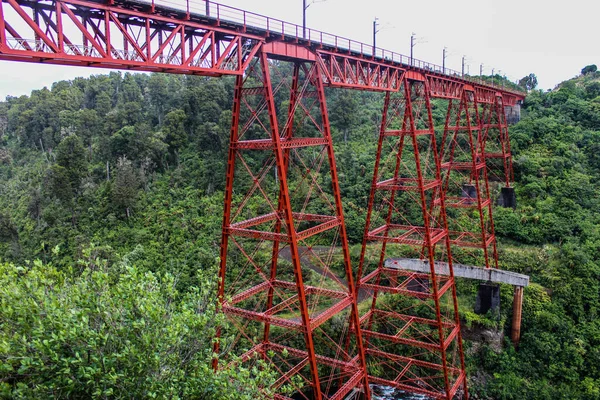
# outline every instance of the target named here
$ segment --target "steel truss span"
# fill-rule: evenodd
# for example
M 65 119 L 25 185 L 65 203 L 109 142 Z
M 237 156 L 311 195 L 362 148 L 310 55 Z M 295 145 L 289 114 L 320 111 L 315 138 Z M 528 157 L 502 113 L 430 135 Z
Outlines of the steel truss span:
M 424 75 L 429 82 L 430 96 L 436 98 L 454 98 L 463 85 L 468 84 L 474 86 L 479 104 L 493 101 L 495 96 L 501 96 L 504 106 L 512 106 L 525 97 L 523 93 L 487 84 L 449 69 L 355 41 L 323 32 L 308 29 L 304 38 L 302 26 L 203 0 L 0 0 L 0 59 L 29 62 L 215 76 L 242 74 L 262 44 L 273 44 L 279 57 L 318 61 L 326 86 L 383 91 L 399 91 L 398 78 L 401 71 L 413 71 Z
M 468 398 L 451 250 L 462 253 L 464 248 L 482 253 L 487 267 L 498 267 L 488 175 L 508 186 L 512 180 L 512 165 L 505 109 L 523 99 L 525 94 L 482 83 L 451 70 L 362 43 L 252 13 L 203 0 L 0 0 L 0 60 L 220 77 L 233 75 L 236 79 L 227 170 L 219 274 L 218 303 L 230 323 L 219 331 L 213 368 L 239 363 L 249 367 L 267 365 L 278 376 L 273 386 L 263 388 L 265 395 L 279 399 L 369 399 L 372 382 L 439 399 Z M 386 96 L 356 285 L 350 259 L 324 87 L 383 92 Z M 433 98 L 446 100 L 448 108 L 444 130 L 436 136 L 431 111 Z M 420 259 L 430 267 L 427 274 L 385 264 L 388 257 Z M 359 297 L 367 306 L 361 315 L 358 310 Z M 275 59 L 280 68 L 270 68 Z

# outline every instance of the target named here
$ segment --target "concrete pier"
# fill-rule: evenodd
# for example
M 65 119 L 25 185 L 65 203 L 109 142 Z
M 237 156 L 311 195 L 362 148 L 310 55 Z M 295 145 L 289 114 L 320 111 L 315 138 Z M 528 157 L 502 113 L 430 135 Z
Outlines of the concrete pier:
M 520 339 L 521 329 L 522 307 L 523 299 L 523 287 L 519 287 L 515 287 L 513 305 L 513 315 L 511 333 L 511 339 L 516 348 L 517 347 Z
M 515 209 L 517 205 L 517 201 L 515 191 L 513 187 L 502 187 L 500 195 L 498 199 L 498 205 L 502 207 Z
M 496 316 L 499 316 L 500 308 L 500 288 L 499 284 L 493 283 L 483 282 L 479 285 L 475 308 L 475 313 L 480 314 L 485 314 L 491 311 L 496 313 Z

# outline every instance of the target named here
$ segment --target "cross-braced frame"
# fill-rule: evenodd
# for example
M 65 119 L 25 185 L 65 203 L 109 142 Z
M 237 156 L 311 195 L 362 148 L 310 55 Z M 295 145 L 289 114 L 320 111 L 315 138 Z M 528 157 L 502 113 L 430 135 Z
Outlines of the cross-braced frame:
M 272 70 L 266 54 L 260 53 L 259 57 L 236 83 L 225 200 L 219 288 L 219 302 L 235 333 L 233 340 L 218 344 L 215 349 L 225 363 L 229 352 L 241 356 L 241 361 L 250 364 L 264 360 L 280 377 L 267 391 L 273 391 L 277 398 L 312 399 L 345 399 L 369 395 L 360 330 L 350 330 L 350 322 L 358 323 L 353 281 L 322 79 L 314 62 L 284 63 Z M 271 76 L 271 70 L 283 73 Z
M 359 291 L 371 296 L 363 310 L 360 320 L 367 354 L 369 381 L 413 393 L 420 393 L 435 399 L 451 399 L 457 396 L 468 397 L 456 293 L 439 162 L 427 81 L 414 76 L 409 79 L 405 78 L 398 94 L 386 93 L 373 178 L 366 218 L 366 224 L 359 266 Z M 401 260 L 391 260 L 399 256 L 421 259 L 428 267 L 426 273 L 419 273 L 403 269 Z M 439 267 L 435 262 L 448 262 L 449 275 L 438 274 Z
M 501 182 L 508 188 L 514 180 L 511 149 L 510 144 L 507 118 L 503 98 L 500 94 L 495 94 L 494 103 L 482 104 L 481 110 L 482 114 L 481 119 L 482 124 L 484 149 L 488 171 L 488 177 L 490 181 L 497 182 Z
M 484 137 L 478 104 L 474 91 L 465 86 L 458 99 L 449 99 L 440 153 L 443 182 L 442 190 L 445 198 L 451 244 L 455 246 L 454 255 L 460 262 L 482 264 L 487 268 L 498 268 L 498 260 L 491 201 L 485 154 Z

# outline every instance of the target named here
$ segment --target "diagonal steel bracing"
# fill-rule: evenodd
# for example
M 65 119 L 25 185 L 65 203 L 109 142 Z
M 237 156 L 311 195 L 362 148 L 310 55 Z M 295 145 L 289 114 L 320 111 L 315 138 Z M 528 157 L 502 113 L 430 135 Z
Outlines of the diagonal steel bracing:
M 290 395 L 319 399 L 342 399 L 354 390 L 369 394 L 365 366 L 365 357 L 360 330 L 349 330 L 350 324 L 358 325 L 357 304 L 326 105 L 322 77 L 313 61 L 291 63 L 291 76 L 273 76 L 266 53 L 260 52 L 258 58 L 236 83 L 227 179 L 219 280 L 219 301 L 237 336 L 233 342 L 216 346 L 215 351 L 223 362 L 227 362 L 227 353 L 241 354 L 248 365 L 264 360 L 281 376 L 270 389 L 283 398 Z M 283 95 L 290 99 L 286 113 L 276 111 L 275 98 Z
M 448 214 L 450 241 L 462 254 L 466 251 L 470 256 L 481 257 L 483 265 L 487 268 L 498 268 L 498 259 L 493 220 L 492 208 L 485 153 L 484 128 L 481 123 L 480 108 L 472 87 L 464 87 L 459 99 L 449 99 L 440 154 L 443 183 L 442 189 L 445 197 Z

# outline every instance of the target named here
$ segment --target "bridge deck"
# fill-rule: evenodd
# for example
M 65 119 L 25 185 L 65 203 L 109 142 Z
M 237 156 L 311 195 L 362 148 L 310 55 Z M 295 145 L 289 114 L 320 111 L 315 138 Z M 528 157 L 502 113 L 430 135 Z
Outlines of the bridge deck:
M 300 26 L 295 24 L 206 0 L 112 0 L 115 4 L 127 8 L 153 9 L 156 13 L 183 18 L 187 18 L 200 23 L 209 24 L 265 38 L 267 42 L 276 40 L 308 47 L 314 51 L 323 51 L 342 54 L 354 57 L 391 65 L 407 71 L 412 71 L 425 75 L 434 75 L 447 78 L 466 84 L 470 84 L 481 88 L 515 96 L 519 99 L 524 99 L 525 93 L 491 84 L 482 82 L 480 79 L 464 75 L 457 71 L 384 49 L 328 33 Z M 106 4 L 107 0 L 90 0 L 95 3 Z

